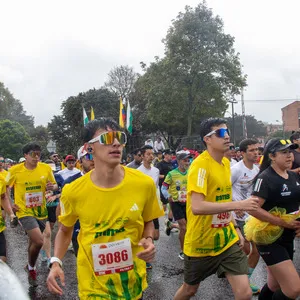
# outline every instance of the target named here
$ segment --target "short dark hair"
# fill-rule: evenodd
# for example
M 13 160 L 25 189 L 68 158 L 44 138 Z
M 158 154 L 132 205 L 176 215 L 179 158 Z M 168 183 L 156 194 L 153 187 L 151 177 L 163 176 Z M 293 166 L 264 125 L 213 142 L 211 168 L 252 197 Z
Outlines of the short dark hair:
M 34 143 L 29 143 L 25 145 L 22 150 L 23 152 L 23 154 L 27 154 L 31 151 L 41 151 L 41 147 L 38 144 Z
M 111 118 L 98 118 L 100 119 L 95 119 L 87 123 L 87 124 L 84 128 L 82 136 L 85 143 L 91 140 L 94 136 L 97 130 L 102 129 L 108 130 L 108 128 L 110 128 L 117 131 L 121 129 L 117 122 L 115 121 Z
M 147 150 L 152 150 L 153 148 L 153 147 L 149 145 L 147 145 L 143 146 L 140 150 L 142 155 L 144 155 Z
M 212 127 L 221 125 L 222 124 L 227 124 L 227 122 L 225 119 L 221 118 L 209 118 L 202 121 L 200 127 L 200 135 L 201 139 L 205 146 L 206 146 L 206 144 L 204 140 L 204 138 L 208 133 L 212 131 Z
M 136 155 L 140 152 L 142 151 L 140 150 L 142 149 L 139 148 L 135 149 L 132 153 L 132 155 Z
M 259 142 L 255 139 L 251 138 L 247 138 L 247 139 L 242 140 L 239 145 L 239 150 L 245 152 L 246 152 L 249 145 L 259 144 L 257 143 Z
M 298 131 L 295 132 L 294 131 L 290 137 L 291 142 L 292 142 L 297 139 L 300 138 L 300 132 Z

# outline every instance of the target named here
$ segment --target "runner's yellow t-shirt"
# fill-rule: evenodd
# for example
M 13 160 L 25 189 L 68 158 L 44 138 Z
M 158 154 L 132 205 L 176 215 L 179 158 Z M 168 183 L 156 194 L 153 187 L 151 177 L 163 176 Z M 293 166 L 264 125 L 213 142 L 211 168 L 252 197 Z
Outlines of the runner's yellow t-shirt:
M 6 190 L 6 184 L 5 179 L 0 173 L 0 208 L 1 206 L 1 199 L 4 194 L 5 194 Z M 0 232 L 4 231 L 6 227 L 5 226 L 5 221 L 2 216 L 2 213 L 0 213 Z
M 189 170 L 188 177 L 187 215 L 187 228 L 184 245 L 184 253 L 189 256 L 193 257 L 216 256 L 220 254 L 226 250 L 239 240 L 237 233 L 231 220 L 231 214 L 230 212 L 213 215 L 194 215 L 191 209 L 191 193 L 193 192 L 205 195 L 205 201 L 216 203 L 232 202 L 230 163 L 227 158 L 223 158 L 221 165 L 213 159 L 207 151 L 205 151 L 194 160 Z
M 123 181 L 114 188 L 101 188 L 93 184 L 90 177 L 92 171 L 63 188 L 61 200 L 61 215 L 58 220 L 64 225 L 71 228 L 79 218 L 80 223 L 80 231 L 78 236 L 79 250 L 77 260 L 77 266 L 78 286 L 80 299 L 138 299 L 142 297 L 142 292 L 147 286 L 145 261 L 136 258 L 136 254 L 144 249 L 137 244 L 142 238 L 144 227 L 144 222 L 148 222 L 165 214 L 160 208 L 156 194 L 156 188 L 152 178 L 134 169 L 124 168 L 125 175 Z M 110 274 L 112 266 L 121 262 L 129 264 L 122 272 L 117 267 L 115 273 Z M 118 246 L 110 253 L 100 252 L 110 248 L 112 241 Z M 132 260 L 130 254 L 132 250 Z
M 187 177 L 188 179 L 187 170 L 185 173 L 181 173 L 179 169 L 177 168 L 168 173 L 163 183 L 163 185 L 167 187 L 168 188 L 168 192 L 171 196 L 173 202 L 186 202 L 187 194 Z
M 9 172 L 4 169 L 3 168 L 0 172 L 0 176 L 1 174 L 5 179 L 6 177 L 8 173 Z
M 56 185 L 56 183 L 51 167 L 47 164 L 39 162 L 37 166 L 34 170 L 30 170 L 26 168 L 24 163 L 16 165 L 9 169 L 8 174 L 6 178 L 7 185 L 14 186 L 14 203 L 21 209 L 16 213 L 18 218 L 21 218 L 26 216 L 30 216 L 34 217 L 38 219 L 43 219 L 47 218 L 46 200 L 45 197 L 46 185 L 49 181 Z

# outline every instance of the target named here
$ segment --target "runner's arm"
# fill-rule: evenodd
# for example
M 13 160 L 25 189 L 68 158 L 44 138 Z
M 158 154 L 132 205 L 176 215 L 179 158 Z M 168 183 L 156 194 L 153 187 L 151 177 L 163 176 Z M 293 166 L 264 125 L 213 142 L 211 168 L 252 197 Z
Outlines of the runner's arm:
M 257 209 L 258 205 L 256 198 L 250 197 L 249 199 L 242 201 L 235 202 L 215 203 L 210 202 L 205 200 L 205 198 L 204 194 L 200 193 L 192 192 L 191 195 L 191 208 L 194 215 L 210 215 L 237 210 L 245 210 L 249 211 Z
M 154 232 L 154 224 L 152 219 L 151 221 L 147 222 L 144 223 L 144 227 L 143 238 L 151 237 L 153 242 Z
M 168 187 L 166 185 L 162 185 L 161 187 L 161 191 L 163 195 L 165 198 L 165 199 L 169 199 L 171 195 L 170 195 L 168 191 Z
M 9 214 L 11 220 L 15 216 L 12 209 L 9 198 L 7 191 L 6 193 L 2 194 L 1 197 L 1 205 L 4 209 L 7 214 Z

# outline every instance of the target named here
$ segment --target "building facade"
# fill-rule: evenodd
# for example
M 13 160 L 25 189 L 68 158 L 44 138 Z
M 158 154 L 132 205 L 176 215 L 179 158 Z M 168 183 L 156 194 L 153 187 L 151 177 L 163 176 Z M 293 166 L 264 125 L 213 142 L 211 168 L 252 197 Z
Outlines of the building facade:
M 294 102 L 282 108 L 282 114 L 283 128 L 285 132 L 290 131 L 298 131 L 300 127 L 300 101 L 294 101 Z

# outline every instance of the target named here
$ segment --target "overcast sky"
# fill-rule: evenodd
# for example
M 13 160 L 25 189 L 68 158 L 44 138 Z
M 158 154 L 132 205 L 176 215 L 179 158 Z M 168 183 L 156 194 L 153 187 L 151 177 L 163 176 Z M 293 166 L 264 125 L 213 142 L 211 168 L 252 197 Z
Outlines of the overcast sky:
M 140 73 L 139 61 L 151 62 L 156 55 L 162 56 L 164 49 L 161 41 L 165 36 L 173 18 L 188 5 L 195 7 L 199 2 L 194 0 L 161 0 L 143 1 L 139 0 L 81 1 L 51 1 L 11 0 L 1 1 L 0 8 L 1 13 L 0 22 L 0 79 L 17 98 L 21 100 L 27 113 L 34 116 L 36 125 L 46 125 L 55 114 L 60 114 L 60 103 L 69 97 L 94 87 L 99 88 L 107 80 L 107 74 L 115 65 L 127 64 L 134 67 Z M 296 0 L 283 1 L 275 0 L 207 0 L 208 6 L 224 20 L 225 32 L 235 37 L 235 48 L 239 52 L 244 72 L 248 77 L 248 86 L 245 91 L 245 99 L 246 113 L 254 115 L 257 119 L 274 123 L 281 120 L 281 108 L 295 100 L 300 99 L 300 57 L 299 20 L 300 2 Z M 258 102 L 266 99 L 293 99 L 289 101 Z M 241 113 L 241 102 L 235 105 L 235 110 Z

